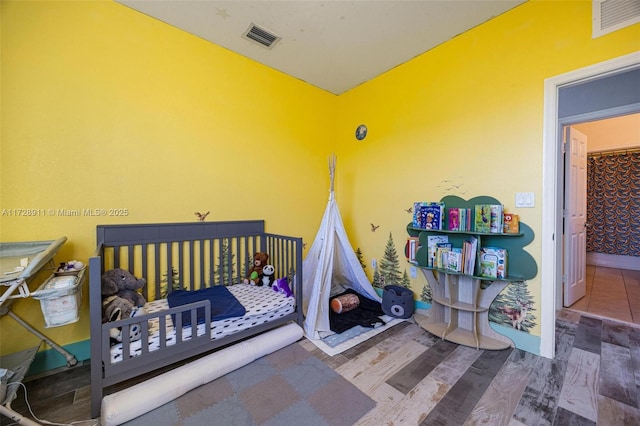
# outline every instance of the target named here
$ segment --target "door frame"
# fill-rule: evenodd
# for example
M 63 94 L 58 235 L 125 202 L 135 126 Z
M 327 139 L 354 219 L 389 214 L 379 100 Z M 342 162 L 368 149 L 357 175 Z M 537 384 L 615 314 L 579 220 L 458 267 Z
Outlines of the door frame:
M 561 294 L 562 290 L 562 248 L 563 192 L 564 169 L 562 150 L 562 129 L 564 125 L 575 124 L 578 117 L 571 117 L 560 120 L 558 114 L 559 89 L 564 86 L 580 83 L 625 71 L 640 65 L 640 52 L 635 52 L 630 54 L 546 79 L 544 83 L 543 156 L 541 258 L 541 332 L 540 355 L 549 358 L 555 357 L 555 325 L 556 311 L 562 304 Z M 623 115 L 625 107 L 606 111 L 607 116 Z M 604 111 L 581 115 L 582 121 L 586 121 L 584 116 L 599 117 Z

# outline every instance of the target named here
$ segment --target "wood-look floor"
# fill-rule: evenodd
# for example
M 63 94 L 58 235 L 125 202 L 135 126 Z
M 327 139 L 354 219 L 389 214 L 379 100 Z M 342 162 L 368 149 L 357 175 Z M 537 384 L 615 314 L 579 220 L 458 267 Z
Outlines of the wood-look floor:
M 640 329 L 631 325 L 584 315 L 564 309 L 559 315 L 556 330 L 557 357 L 552 360 L 514 349 L 499 351 L 481 351 L 443 341 L 428 333 L 413 322 L 403 322 L 343 353 L 329 357 L 307 340 L 302 345 L 366 393 L 377 402 L 377 406 L 359 421 L 360 425 L 557 425 L 640 425 Z M 85 365 L 27 382 L 28 396 L 34 413 L 41 419 L 62 423 L 90 419 L 89 367 Z M 21 395 L 12 405 L 14 409 L 30 417 Z M 9 419 L 3 418 L 0 423 L 6 425 Z
M 568 308 L 569 309 L 587 313 L 592 315 L 636 324 L 640 324 L 640 271 L 629 270 L 587 265 L 586 274 L 586 295 Z

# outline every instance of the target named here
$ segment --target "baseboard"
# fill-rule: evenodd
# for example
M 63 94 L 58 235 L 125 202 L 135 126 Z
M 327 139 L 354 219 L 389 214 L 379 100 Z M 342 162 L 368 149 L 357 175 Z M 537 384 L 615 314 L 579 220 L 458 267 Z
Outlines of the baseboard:
M 43 373 L 58 369 L 63 367 L 66 368 L 67 364 L 65 357 L 53 349 L 47 349 L 37 353 L 28 371 L 27 376 L 29 377 L 43 374 Z M 62 346 L 63 348 L 75 356 L 78 363 L 83 363 L 82 362 L 90 359 L 90 340 L 86 340 Z
M 612 254 L 596 253 L 592 252 L 587 254 L 586 261 L 588 265 L 633 270 L 640 270 L 640 257 L 634 256 L 610 255 Z

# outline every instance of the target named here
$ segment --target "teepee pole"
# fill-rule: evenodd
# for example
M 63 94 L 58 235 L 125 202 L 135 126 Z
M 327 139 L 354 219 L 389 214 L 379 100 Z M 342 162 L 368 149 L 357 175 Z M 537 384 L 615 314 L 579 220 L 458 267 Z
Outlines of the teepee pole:
M 330 186 L 330 191 L 333 195 L 334 191 L 334 182 L 335 176 L 336 162 L 336 158 L 335 154 L 332 154 L 329 158 L 329 166 Z

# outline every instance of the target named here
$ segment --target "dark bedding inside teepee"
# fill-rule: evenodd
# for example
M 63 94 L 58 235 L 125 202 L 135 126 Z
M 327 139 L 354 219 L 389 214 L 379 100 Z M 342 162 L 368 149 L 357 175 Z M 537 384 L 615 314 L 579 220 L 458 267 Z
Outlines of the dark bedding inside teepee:
M 338 314 L 329 308 L 330 329 L 336 333 L 341 333 L 358 325 L 365 327 L 374 327 L 386 324 L 380 317 L 384 315 L 381 304 L 362 295 L 351 289 L 347 289 L 343 292 L 335 295 L 330 298 L 329 303 L 335 298 L 345 294 L 355 294 L 359 300 L 359 306 L 352 310 Z

